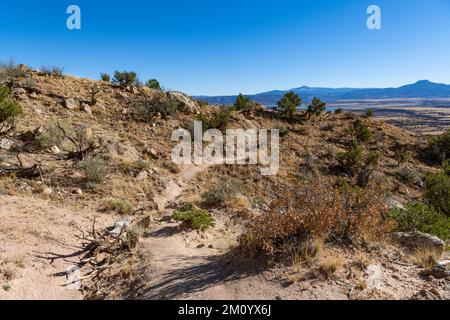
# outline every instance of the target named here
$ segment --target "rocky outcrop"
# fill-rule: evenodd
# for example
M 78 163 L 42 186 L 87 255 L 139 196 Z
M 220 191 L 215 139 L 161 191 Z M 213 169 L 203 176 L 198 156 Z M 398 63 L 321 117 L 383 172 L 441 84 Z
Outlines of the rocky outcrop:
M 199 105 L 189 96 L 183 93 L 179 92 L 169 92 L 170 96 L 175 99 L 179 102 L 179 110 L 185 113 L 191 114 L 195 114 L 199 112 Z
M 413 251 L 419 248 L 428 248 L 435 251 L 439 253 L 443 252 L 445 248 L 445 244 L 442 240 L 435 236 L 429 234 L 418 232 L 396 232 L 398 233 L 393 233 L 389 236 L 393 241 L 408 249 Z

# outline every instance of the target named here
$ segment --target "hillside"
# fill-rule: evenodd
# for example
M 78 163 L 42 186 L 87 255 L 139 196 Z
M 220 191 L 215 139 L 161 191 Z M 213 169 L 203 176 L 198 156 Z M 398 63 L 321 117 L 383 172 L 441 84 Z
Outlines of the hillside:
M 427 80 L 423 80 L 412 84 L 403 86 L 396 88 L 369 88 L 365 89 L 349 88 L 317 88 L 305 86 L 288 90 L 283 90 L 271 91 L 252 95 L 248 95 L 251 99 L 268 106 L 275 106 L 277 101 L 287 92 L 292 91 L 303 97 L 304 103 L 309 103 L 315 97 L 330 102 L 334 102 L 344 100 L 391 99 L 405 99 L 414 98 L 425 99 L 450 98 L 450 85 L 434 83 Z M 234 103 L 236 96 L 199 96 L 194 98 L 207 101 L 213 104 L 219 104 L 228 105 Z
M 325 113 L 309 119 L 300 113 L 294 120 L 285 120 L 276 112 L 259 106 L 247 112 L 231 110 L 225 115 L 222 107 L 201 104 L 181 92 L 165 92 L 141 86 L 122 86 L 102 81 L 48 74 L 20 66 L 23 75 L 10 82 L 12 99 L 21 105 L 23 112 L 10 132 L 0 136 L 0 236 L 0 299 L 24 298 L 69 299 L 390 299 L 449 299 L 448 256 L 444 242 L 431 235 L 404 233 L 396 241 L 391 233 L 394 229 L 386 215 L 388 209 L 403 208 L 410 200 L 422 201 L 427 173 L 437 173 L 441 168 L 427 157 L 427 137 L 406 131 L 377 120 L 348 113 Z M 171 152 L 176 143 L 170 139 L 174 130 L 188 127 L 201 116 L 218 129 L 280 129 L 280 166 L 277 176 L 260 175 L 261 165 L 175 165 L 171 159 Z M 176 215 L 200 212 L 215 220 L 204 231 L 193 230 Z M 350 165 L 355 124 L 370 132 L 354 165 Z M 417 242 L 426 244 L 426 250 L 405 250 L 416 246 Z M 404 87 L 405 96 L 415 91 Z M 282 92 L 268 94 L 272 100 Z M 438 264 L 441 260 L 444 267 L 444 276 Z M 352 94 L 344 88 L 341 96 Z M 375 154 L 378 161 L 369 161 Z M 399 159 L 399 149 L 404 158 Z

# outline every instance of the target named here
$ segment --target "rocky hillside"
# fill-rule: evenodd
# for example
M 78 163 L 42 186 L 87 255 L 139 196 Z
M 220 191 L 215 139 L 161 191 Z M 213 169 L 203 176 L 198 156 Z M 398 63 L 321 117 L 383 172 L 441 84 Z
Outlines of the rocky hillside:
M 69 76 L 54 75 L 21 67 L 21 75 L 4 84 L 10 87 L 9 98 L 20 103 L 22 111 L 11 129 L 0 136 L 0 229 L 0 298 L 127 298 L 162 299 L 185 298 L 250 299 L 379 299 L 446 299 L 450 298 L 445 243 L 434 236 L 399 229 L 399 219 L 387 210 L 401 211 L 412 201 L 423 202 L 427 176 L 441 169 L 427 157 L 428 139 L 367 117 L 344 113 L 323 113 L 318 116 L 287 119 L 261 106 L 242 111 L 199 103 L 183 93 L 156 90 L 141 86 L 127 86 Z M 212 128 L 279 129 L 281 134 L 280 169 L 276 176 L 261 176 L 258 165 L 176 166 L 171 159 L 171 152 L 176 143 L 170 140 L 174 129 L 189 128 L 195 119 L 208 119 Z M 74 267 L 80 269 L 74 290 L 61 287 L 72 275 Z M 445 235 L 446 218 L 436 229 Z M 51 279 L 48 290 L 42 289 L 47 277 Z

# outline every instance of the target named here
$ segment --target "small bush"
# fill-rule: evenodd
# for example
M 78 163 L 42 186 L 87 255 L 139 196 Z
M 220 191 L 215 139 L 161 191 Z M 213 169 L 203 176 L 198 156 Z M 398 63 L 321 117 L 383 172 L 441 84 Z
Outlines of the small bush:
M 108 167 L 106 161 L 99 157 L 95 157 L 89 160 L 88 160 L 83 163 L 82 168 L 87 179 L 89 183 L 99 183 L 104 181 L 108 173 Z
M 337 160 L 339 164 L 344 171 L 345 172 L 351 175 L 355 175 L 359 168 L 361 167 L 363 159 L 363 149 L 359 146 L 354 146 L 353 148 L 348 151 L 339 153 L 337 155 Z
M 232 200 L 238 196 L 240 192 L 239 185 L 235 182 L 231 180 L 223 180 L 216 186 L 202 195 L 203 200 L 205 205 L 213 205 L 222 204 Z
M 163 94 L 156 98 L 151 98 L 145 97 L 140 99 L 136 101 L 133 105 L 139 117 L 144 120 L 148 120 L 155 117 L 155 116 L 160 115 L 163 119 L 175 113 L 178 109 L 179 105 L 179 101 L 168 94 Z
M 70 123 L 65 121 L 60 121 L 56 122 L 52 122 L 46 125 L 40 133 L 36 136 L 36 140 L 40 146 L 44 148 L 56 146 L 61 147 L 64 142 L 66 137 L 64 133 L 71 134 L 74 132 L 74 129 Z
M 320 179 L 316 179 L 310 186 L 294 186 L 292 190 L 284 188 L 276 193 L 279 200 L 272 202 L 270 211 L 249 221 L 246 225 L 246 230 L 239 240 L 240 244 L 244 251 L 256 256 L 261 256 L 273 259 L 290 255 L 286 251 L 285 243 L 302 243 L 305 239 L 314 238 L 341 240 L 348 241 L 359 238 L 370 239 L 376 239 L 382 236 L 386 231 L 387 226 L 384 222 L 384 216 L 386 208 L 383 199 L 378 190 L 354 188 L 339 189 Z
M 150 79 L 152 80 L 148 80 L 146 84 L 149 88 L 157 90 L 161 90 L 161 86 L 157 79 Z
M 111 79 L 110 75 L 105 73 L 101 73 L 101 75 L 100 76 L 102 81 L 107 82 L 109 83 L 111 80 Z
M 213 129 L 224 130 L 227 126 L 229 122 L 231 113 L 229 109 L 226 108 L 219 111 L 215 113 L 210 117 L 204 116 L 206 115 L 200 114 L 198 115 L 196 120 L 202 122 L 202 125 L 203 131 L 208 131 L 206 130 Z
M 174 220 L 181 222 L 183 227 L 190 229 L 200 230 L 203 231 L 207 229 L 215 226 L 215 222 L 213 216 L 208 212 L 199 208 L 194 205 L 186 205 L 180 210 L 175 212 L 173 215 Z
M 365 143 L 369 142 L 372 138 L 373 137 L 373 133 L 370 129 L 361 119 L 358 119 L 353 122 L 351 130 L 354 136 L 354 137 L 358 143 Z
M 366 118 L 370 118 L 374 116 L 375 113 L 373 109 L 367 109 L 365 115 Z
M 10 90 L 6 87 L 0 87 L 0 134 L 6 133 L 12 130 L 15 126 L 16 119 L 23 113 L 22 108 L 19 103 L 13 100 L 10 96 Z
M 334 113 L 338 115 L 338 114 L 342 114 L 343 113 L 343 109 L 339 108 L 338 108 L 336 109 L 335 109 Z
M 448 239 L 450 236 L 450 218 L 441 213 L 429 205 L 418 202 L 410 202 L 405 205 L 405 209 L 393 209 L 388 212 L 387 218 L 395 222 L 395 231 L 407 232 L 418 231 L 435 235 L 442 239 Z
M 394 157 L 396 161 L 397 161 L 399 166 L 407 162 L 409 158 L 407 153 L 406 152 L 401 150 L 397 150 L 395 153 Z
M 277 106 L 281 114 L 281 116 L 292 120 L 297 109 L 302 103 L 302 101 L 300 97 L 294 92 L 289 92 L 284 95 L 282 99 L 277 102 Z
M 435 208 L 450 217 L 450 176 L 446 170 L 440 170 L 442 171 L 433 174 L 429 174 L 426 178 L 425 183 L 425 188 L 424 195 L 427 202 Z
M 438 136 L 431 138 L 429 142 L 429 149 L 432 156 L 435 161 L 439 162 L 443 162 L 446 160 L 450 159 L 450 130 L 449 128 L 446 132 Z
M 123 215 L 127 215 L 131 214 L 133 210 L 133 206 L 132 205 L 128 200 L 124 199 L 107 198 L 102 200 L 102 205 L 105 210 L 109 210 L 118 212 L 118 213 Z
M 239 94 L 235 101 L 234 106 L 237 111 L 249 111 L 252 109 L 253 105 L 248 97 L 242 94 Z
M 47 76 L 51 76 L 55 77 L 60 78 L 64 77 L 64 69 L 58 66 L 42 66 L 40 69 L 40 73 L 43 75 Z
M 0 84 L 6 84 L 11 87 L 12 87 L 14 83 L 17 80 L 26 76 L 26 74 L 23 70 L 22 66 L 18 65 L 15 64 L 14 60 L 11 60 L 6 63 L 0 63 Z
M 137 79 L 137 73 L 132 71 L 131 72 L 127 71 L 119 72 L 121 71 L 115 71 L 113 81 L 114 83 L 125 86 L 128 85 L 132 85 L 136 83 Z
M 324 111 L 326 110 L 326 103 L 315 97 L 314 97 L 312 101 L 311 105 L 309 105 L 307 109 L 307 113 L 309 117 L 314 116 L 312 115 L 318 116 Z

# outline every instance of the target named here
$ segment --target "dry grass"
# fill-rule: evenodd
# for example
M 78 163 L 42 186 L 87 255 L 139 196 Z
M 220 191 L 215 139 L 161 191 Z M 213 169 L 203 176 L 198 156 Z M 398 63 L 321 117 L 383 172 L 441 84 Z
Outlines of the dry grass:
M 318 263 L 317 270 L 317 275 L 321 277 L 323 277 L 327 279 L 334 275 L 337 271 L 343 267 L 344 263 L 344 262 L 343 258 L 337 255 L 333 254 L 330 255 L 324 258 Z
M 125 199 L 107 198 L 102 200 L 102 206 L 103 210 L 108 211 L 115 211 L 119 213 L 119 214 L 126 215 L 131 214 L 132 210 L 133 212 L 133 207 L 131 203 L 127 200 Z
M 435 249 L 426 247 L 421 247 L 411 253 L 411 257 L 412 261 L 421 267 L 426 269 L 430 269 L 436 266 L 437 262 L 441 258 L 441 254 L 436 251 Z

